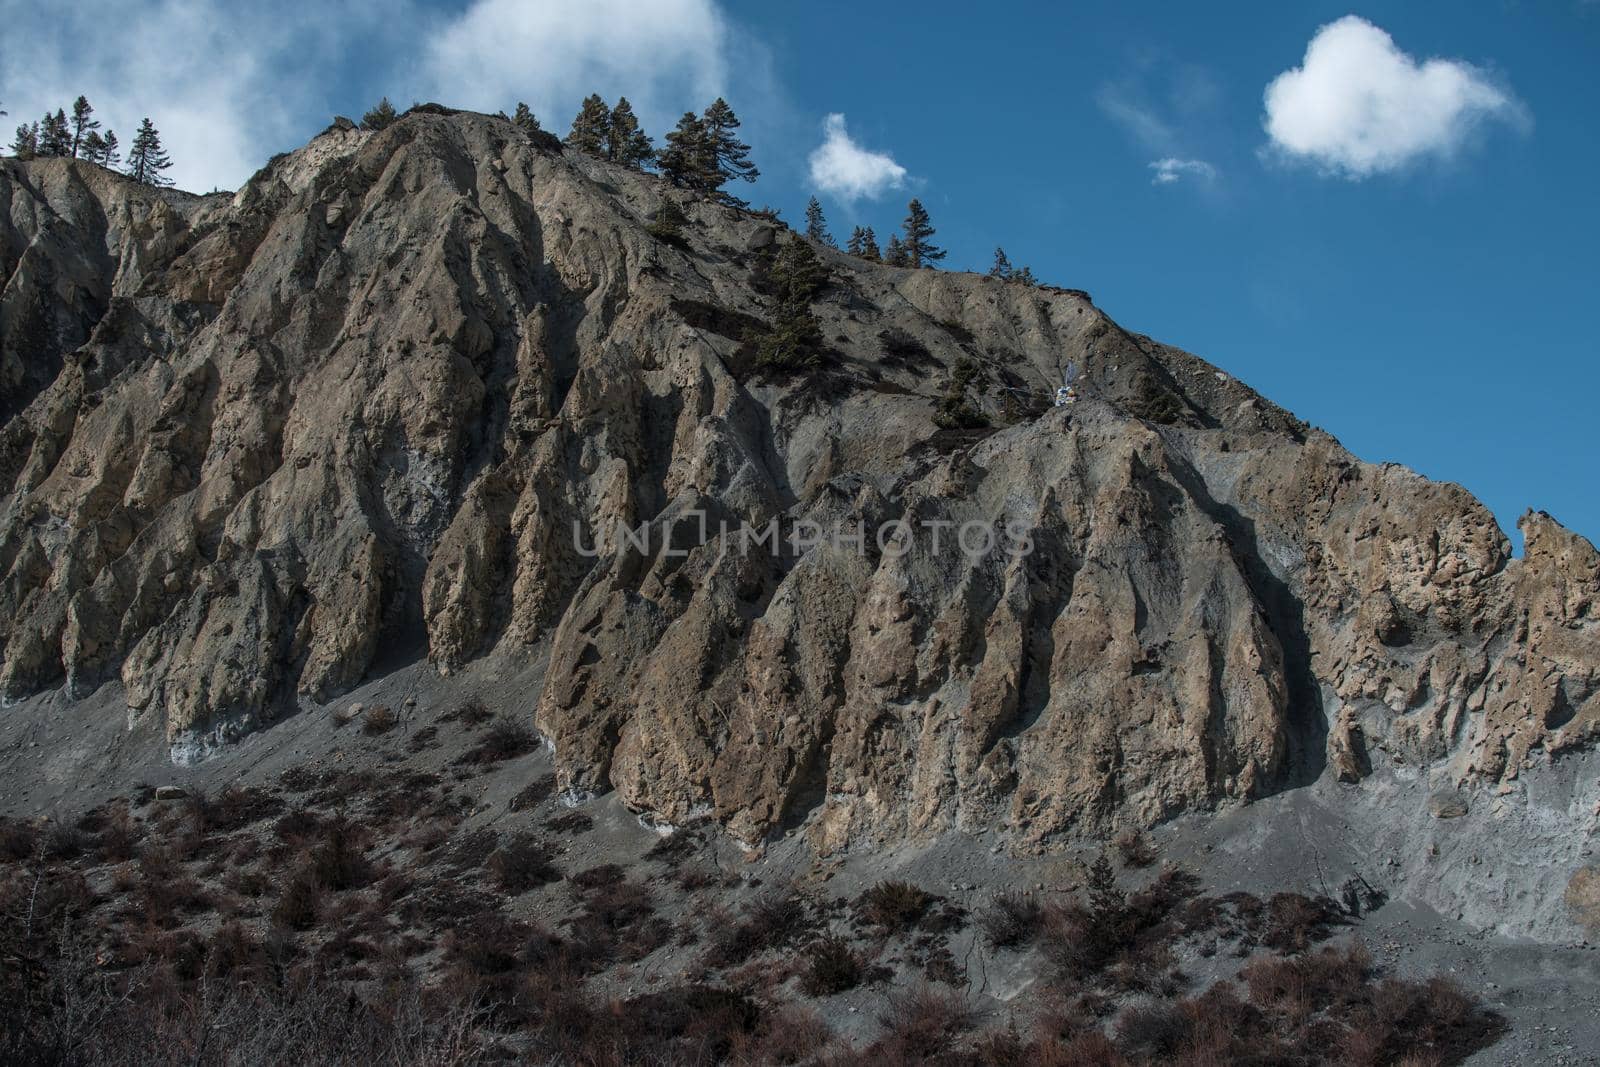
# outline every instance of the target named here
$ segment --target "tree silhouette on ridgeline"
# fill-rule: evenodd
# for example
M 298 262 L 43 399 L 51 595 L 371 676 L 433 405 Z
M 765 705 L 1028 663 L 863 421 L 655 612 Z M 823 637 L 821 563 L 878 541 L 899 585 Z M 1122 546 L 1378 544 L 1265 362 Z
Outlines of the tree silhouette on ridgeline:
M 635 170 L 654 169 L 671 184 L 698 196 L 745 210 L 750 206 L 727 190 L 730 183 L 757 181 L 761 172 L 751 158 L 751 146 L 740 138 L 741 122 L 733 108 L 720 96 L 701 112 L 686 111 L 658 149 L 644 130 L 627 96 L 609 106 L 598 93 L 585 97 L 564 141 L 567 147 Z M 56 157 L 77 158 L 109 169 L 120 166 L 132 179 L 158 187 L 173 184 L 165 173 L 173 165 L 150 118 L 144 118 L 123 163 L 121 144 L 114 130 L 104 130 L 89 99 L 80 94 L 69 109 L 59 108 L 17 128 L 9 150 L 19 160 Z M 901 230 L 881 247 L 872 226 L 853 226 L 844 250 L 863 261 L 916 269 L 935 267 L 946 258 L 947 250 L 933 243 L 936 232 L 926 207 L 916 198 L 910 200 Z M 816 244 L 837 249 L 820 201 L 812 195 L 806 206 L 803 237 Z M 1002 248 L 997 248 L 989 277 L 1028 286 L 1040 285 L 1030 267 L 1014 265 Z M 386 96 L 361 118 L 364 130 L 382 130 L 401 117 Z M 549 137 L 526 102 L 518 101 L 510 121 L 526 134 Z M 661 238 L 677 243 L 687 218 L 675 203 L 661 223 Z M 783 226 L 776 210 L 756 212 Z
M 15 157 L 24 161 L 38 158 L 76 158 L 110 169 L 117 167 L 121 159 L 119 140 L 114 130 L 107 129 L 102 135 L 100 121 L 94 117 L 95 109 L 81 93 L 73 103 L 70 116 L 65 109 L 48 112 L 39 120 L 18 125 L 9 150 Z
M 71 136 L 70 153 L 72 157 L 78 158 L 88 136 L 99 130 L 101 124 L 92 117 L 94 109 L 82 94 L 74 101 L 71 123 Z
M 142 122 L 135 136 L 129 151 L 126 173 L 135 180 L 151 186 L 169 186 L 174 183 L 164 173 L 171 165 L 162 145 L 159 134 L 147 116 Z
M 936 232 L 925 209 L 919 200 L 914 198 L 908 204 L 908 214 L 903 226 L 903 245 L 908 266 L 915 268 L 930 266 L 945 258 L 947 252 L 932 244 L 930 239 Z
M 805 234 L 808 239 L 831 248 L 837 248 L 835 240 L 828 231 L 826 220 L 821 206 L 816 197 L 812 196 L 809 201 L 806 211 L 806 227 Z
M 383 96 L 379 103 L 365 113 L 361 121 L 361 127 L 366 130 L 375 131 L 383 130 L 394 123 L 399 117 L 397 112 L 387 96 Z

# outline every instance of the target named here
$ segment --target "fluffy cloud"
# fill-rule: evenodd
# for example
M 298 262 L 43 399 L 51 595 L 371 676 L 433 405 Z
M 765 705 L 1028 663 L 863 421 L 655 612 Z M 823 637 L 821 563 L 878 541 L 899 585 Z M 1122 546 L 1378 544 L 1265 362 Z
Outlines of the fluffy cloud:
M 1356 179 L 1399 169 L 1423 156 L 1449 157 L 1484 120 L 1525 121 L 1522 107 L 1509 92 L 1493 83 L 1482 71 L 1463 61 L 1434 58 L 1419 62 L 1399 49 L 1386 31 L 1352 14 L 1322 27 L 1310 42 L 1301 66 L 1283 72 L 1266 87 L 1264 125 L 1274 149 L 1287 158 L 1309 161 L 1328 171 Z
M 548 128 L 563 127 L 584 95 L 597 91 L 609 100 L 626 93 L 649 129 L 659 130 L 672 124 L 685 109 L 702 107 L 724 91 L 728 29 L 717 5 L 708 0 L 477 0 L 457 18 L 445 25 L 428 46 L 423 62 L 432 96 L 453 105 L 489 111 L 508 109 L 518 100 L 526 100 Z
M 844 115 L 835 113 L 827 116 L 824 122 L 824 141 L 809 156 L 809 172 L 812 183 L 820 190 L 842 199 L 875 198 L 889 190 L 904 187 L 908 171 L 887 154 L 864 149 L 849 136 Z
M 1211 164 L 1201 160 L 1168 157 L 1151 162 L 1148 167 L 1155 171 L 1151 184 L 1163 185 L 1176 183 L 1186 177 L 1205 182 L 1213 181 L 1216 177 L 1216 169 Z

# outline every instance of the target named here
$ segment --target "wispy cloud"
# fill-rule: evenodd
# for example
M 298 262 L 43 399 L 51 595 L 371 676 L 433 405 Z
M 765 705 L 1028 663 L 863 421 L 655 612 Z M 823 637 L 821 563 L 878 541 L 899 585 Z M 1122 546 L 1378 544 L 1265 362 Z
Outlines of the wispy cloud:
M 525 100 L 549 127 L 565 124 L 584 95 L 597 91 L 610 100 L 626 94 L 649 128 L 662 129 L 690 106 L 701 107 L 726 90 L 728 25 L 713 0 L 560 0 L 476 0 L 432 35 L 422 60 L 430 95 L 457 106 L 494 111 Z
M 824 141 L 809 156 L 809 170 L 811 181 L 819 190 L 847 201 L 862 198 L 873 199 L 890 190 L 904 187 L 908 172 L 888 154 L 863 148 L 849 135 L 844 115 L 835 113 L 827 116 L 823 123 Z
M 1399 49 L 1386 31 L 1352 14 L 1320 28 L 1309 44 L 1301 65 L 1279 74 L 1265 89 L 1265 126 L 1272 150 L 1285 158 L 1310 162 L 1327 172 L 1355 179 L 1396 171 L 1424 157 L 1450 158 L 1485 121 L 1497 120 L 1525 126 L 1528 113 L 1517 99 L 1480 69 L 1461 60 L 1432 58 L 1420 62 Z
M 1196 124 L 1204 124 L 1219 103 L 1220 91 L 1204 68 L 1184 64 L 1170 71 L 1167 80 L 1171 82 L 1167 106 L 1157 105 L 1136 78 L 1100 86 L 1095 96 L 1096 104 L 1103 114 L 1120 127 L 1139 148 L 1159 156 L 1146 165 L 1155 172 L 1151 183 L 1158 185 L 1174 184 L 1186 178 L 1209 185 L 1216 181 L 1219 172 L 1211 163 L 1186 156 L 1187 142 L 1195 139 L 1190 128 Z
M 1202 160 L 1186 159 L 1169 157 L 1150 162 L 1148 166 L 1155 172 L 1151 184 L 1160 185 L 1174 184 L 1185 178 L 1209 183 L 1217 178 L 1217 169 L 1212 165 Z
M 1096 102 L 1101 111 L 1120 126 L 1144 149 L 1157 152 L 1170 151 L 1177 139 L 1172 126 L 1158 115 L 1154 107 L 1138 98 L 1131 86 L 1107 84 L 1100 87 L 1096 94 Z

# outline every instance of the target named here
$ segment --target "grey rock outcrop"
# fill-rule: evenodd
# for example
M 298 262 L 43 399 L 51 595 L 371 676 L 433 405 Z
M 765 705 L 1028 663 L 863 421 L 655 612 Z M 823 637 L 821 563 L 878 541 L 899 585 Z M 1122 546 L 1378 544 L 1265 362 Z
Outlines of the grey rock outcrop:
M 762 215 L 688 201 L 687 249 L 654 240 L 644 226 L 672 191 L 659 180 L 531 142 L 506 120 L 427 108 L 377 133 L 336 127 L 266 167 L 232 198 L 155 192 L 78 161 L 0 162 L 0 416 L 0 691 L 11 698 L 54 685 L 82 692 L 120 676 L 132 715 L 160 722 L 174 743 L 226 739 L 418 655 L 449 673 L 483 656 L 549 657 L 543 692 L 528 706 L 572 790 L 612 790 L 665 823 L 711 816 L 750 844 L 802 822 L 819 846 L 1004 822 L 1022 844 L 1134 825 L 1259 796 L 1332 772 L 1359 783 L 1377 756 L 1447 770 L 1462 787 L 1508 787 L 1529 764 L 1593 742 L 1600 719 L 1600 556 L 1546 515 L 1529 514 L 1519 561 L 1487 510 L 1460 488 L 1365 462 L 1200 359 L 1121 329 L 1079 292 L 871 265 L 822 249 L 833 282 L 814 307 L 833 354 L 819 371 L 777 379 L 755 369 L 745 333 L 773 313 L 760 281 L 779 229 Z M 733 531 L 773 523 L 783 532 L 865 528 L 864 539 L 744 551 Z M 986 429 L 941 429 L 941 402 L 961 388 Z M 1068 362 L 1084 369 L 1086 400 L 1067 409 L 1046 406 Z M 905 552 L 880 549 L 873 532 L 895 520 L 912 526 Z M 613 535 L 647 527 L 649 548 Z

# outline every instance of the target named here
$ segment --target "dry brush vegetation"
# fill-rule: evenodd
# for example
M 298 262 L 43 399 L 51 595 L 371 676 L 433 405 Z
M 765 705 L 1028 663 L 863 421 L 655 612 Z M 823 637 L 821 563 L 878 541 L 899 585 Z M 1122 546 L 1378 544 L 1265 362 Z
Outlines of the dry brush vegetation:
M 1382 972 L 1345 928 L 1352 920 L 1332 901 L 1295 894 L 1207 896 L 1185 871 L 1168 866 L 1126 891 L 1106 858 L 1094 865 L 1081 893 L 999 892 L 974 913 L 908 881 L 884 880 L 848 898 L 771 887 L 741 894 L 742 880 L 705 861 L 705 840 L 692 829 L 664 839 L 634 866 L 586 862 L 576 829 L 547 778 L 530 783 L 510 801 L 519 829 L 465 828 L 466 798 L 433 774 L 393 771 L 290 772 L 277 786 L 158 801 L 147 791 L 65 822 L 0 821 L 0 1060 L 37 1063 L 475 1063 L 507 1058 L 602 1065 L 629 1063 L 1267 1064 L 1450 1064 L 1493 1042 L 1504 1025 L 1467 992 L 1441 979 L 1413 983 Z M 973 994 L 972 954 L 1027 953 L 1041 979 L 1009 1015 Z M 874 1005 L 869 1036 L 846 1039 L 828 1025 L 843 997 Z M 1197 989 L 1181 959 L 1236 958 L 1236 976 Z M 640 984 L 641 967 L 672 952 L 689 964 Z M 519 905 L 538 894 L 561 918 L 546 922 Z M 951 941 L 971 931 L 970 948 L 957 960 Z M 1124 866 L 1153 863 L 1140 847 Z

